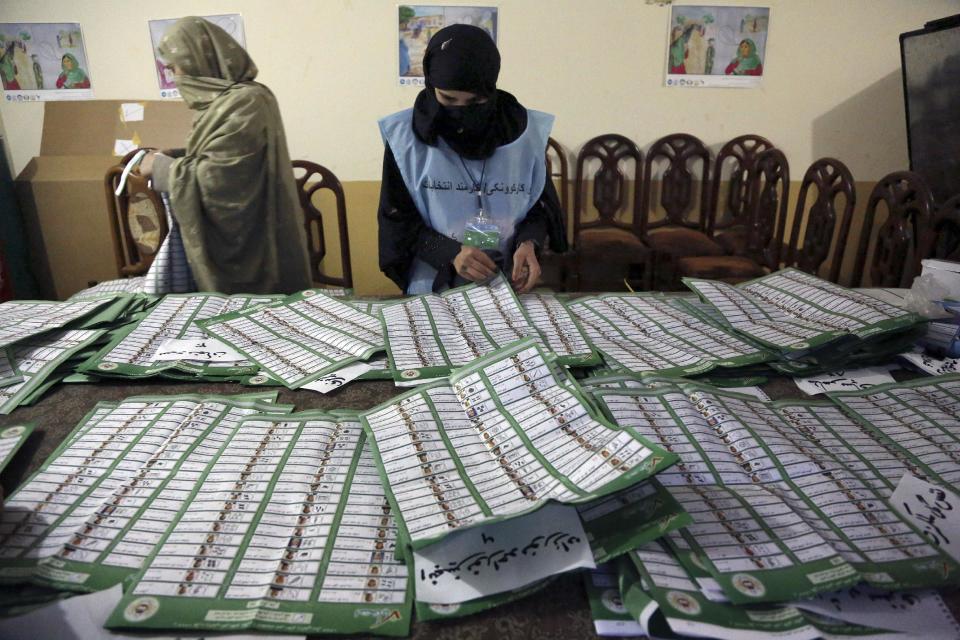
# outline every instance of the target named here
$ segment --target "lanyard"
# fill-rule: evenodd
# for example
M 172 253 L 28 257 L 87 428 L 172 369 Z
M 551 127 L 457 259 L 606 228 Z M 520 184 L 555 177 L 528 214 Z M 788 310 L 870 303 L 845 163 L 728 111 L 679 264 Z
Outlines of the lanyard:
M 478 217 L 482 218 L 484 215 L 482 200 L 482 188 L 487 158 L 485 158 L 483 162 L 479 181 L 475 180 L 472 173 L 467 166 L 462 156 L 458 154 L 461 164 L 469 179 L 473 184 L 473 188 L 477 199 Z

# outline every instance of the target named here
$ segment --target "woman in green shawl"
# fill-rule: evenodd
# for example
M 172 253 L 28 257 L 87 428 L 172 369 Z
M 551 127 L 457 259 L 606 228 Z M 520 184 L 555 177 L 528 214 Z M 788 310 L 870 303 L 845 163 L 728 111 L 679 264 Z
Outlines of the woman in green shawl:
M 81 68 L 77 59 L 72 53 L 67 53 L 62 56 L 61 64 L 62 66 L 62 72 L 58 77 L 56 84 L 57 89 L 89 89 L 91 85 L 86 74 Z
M 264 85 L 254 82 L 258 69 L 242 47 L 221 28 L 201 18 L 189 17 L 178 20 L 165 34 L 157 48 L 163 61 L 173 69 L 177 86 L 188 107 L 197 113 L 184 151 L 149 154 L 141 164 L 141 174 L 152 176 L 155 190 L 168 192 L 173 214 L 179 224 L 186 256 L 199 290 L 229 293 L 290 293 L 311 287 L 311 273 L 299 199 L 276 98 Z
M 763 67 L 760 59 L 757 53 L 757 47 L 753 40 L 748 38 L 741 41 L 738 47 L 738 56 L 725 68 L 725 74 L 730 75 L 740 75 L 761 76 L 763 72 Z

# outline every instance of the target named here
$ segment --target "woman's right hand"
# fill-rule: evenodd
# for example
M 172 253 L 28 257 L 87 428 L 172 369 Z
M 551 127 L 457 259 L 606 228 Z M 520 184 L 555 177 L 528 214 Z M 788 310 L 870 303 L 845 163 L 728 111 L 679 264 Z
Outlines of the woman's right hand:
M 453 264 L 456 271 L 460 276 L 467 280 L 474 282 L 480 282 L 490 278 L 497 272 L 497 266 L 491 258 L 479 248 L 462 245 L 460 251 L 454 259 Z

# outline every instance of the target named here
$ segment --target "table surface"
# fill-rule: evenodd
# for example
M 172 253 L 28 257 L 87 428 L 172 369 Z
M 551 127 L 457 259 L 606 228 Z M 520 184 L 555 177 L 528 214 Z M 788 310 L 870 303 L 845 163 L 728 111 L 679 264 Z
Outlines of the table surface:
M 238 394 L 265 390 L 233 383 L 192 383 L 158 379 L 145 381 L 104 381 L 94 384 L 61 384 L 56 386 L 35 405 L 17 408 L 11 415 L 0 416 L 0 428 L 25 422 L 34 422 L 36 428 L 0 477 L 5 495 L 9 495 L 38 468 L 98 401 L 117 401 L 130 396 L 154 394 L 163 395 L 186 394 Z M 466 618 L 430 623 L 413 622 L 411 638 L 474 640 L 587 638 L 596 636 L 580 574 L 567 574 L 560 577 L 544 589 L 524 599 Z M 390 381 L 354 381 L 327 395 L 305 390 L 293 391 L 279 387 L 278 403 L 294 404 L 296 410 L 369 409 L 403 392 Z M 762 388 L 773 400 L 804 397 L 789 377 L 773 377 Z M 945 599 L 956 617 L 960 618 L 960 592 L 953 592 Z M 913 378 L 915 374 L 899 370 L 892 372 L 897 380 Z

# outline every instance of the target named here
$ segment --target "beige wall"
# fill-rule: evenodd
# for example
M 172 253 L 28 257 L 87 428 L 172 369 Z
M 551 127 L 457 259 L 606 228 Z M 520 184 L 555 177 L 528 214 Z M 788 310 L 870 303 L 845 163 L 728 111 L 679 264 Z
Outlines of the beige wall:
M 661 135 L 682 130 L 698 136 L 714 149 L 734 135 L 750 132 L 766 135 L 785 151 L 797 176 L 816 158 L 832 154 L 847 163 L 858 181 L 872 181 L 907 164 L 897 34 L 920 27 L 929 20 L 960 12 L 960 0 L 801 0 L 729 1 L 722 3 L 771 6 L 770 39 L 766 54 L 764 87 L 756 90 L 665 88 L 663 82 L 669 9 L 639 0 L 499 0 L 501 27 L 499 43 L 504 60 L 500 86 L 515 93 L 525 105 L 557 114 L 554 137 L 571 150 L 598 133 L 615 132 L 627 135 L 644 148 Z M 83 26 L 95 96 L 104 99 L 148 99 L 157 95 L 146 20 L 195 13 L 243 13 L 248 49 L 260 67 L 260 79 L 275 91 L 282 107 L 292 156 L 321 162 L 336 173 L 347 189 L 355 278 L 363 293 L 392 290 L 376 269 L 375 181 L 379 179 L 382 148 L 375 122 L 378 117 L 411 105 L 417 90 L 396 83 L 396 0 L 167 0 L 161 4 L 107 0 L 1 0 L 0 21 L 79 21 Z M 42 104 L 0 104 L 15 173 L 39 151 Z

